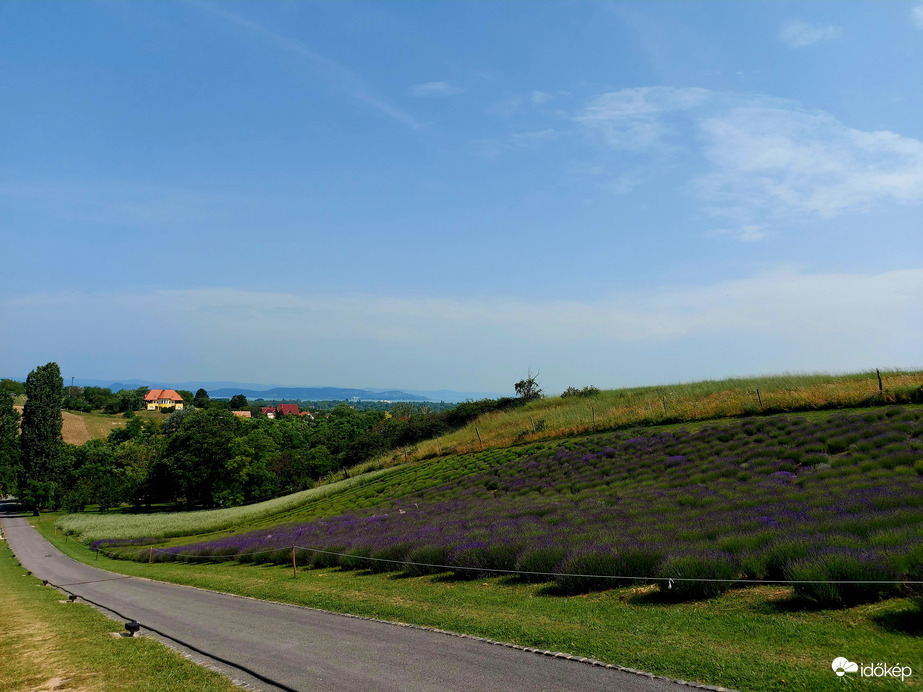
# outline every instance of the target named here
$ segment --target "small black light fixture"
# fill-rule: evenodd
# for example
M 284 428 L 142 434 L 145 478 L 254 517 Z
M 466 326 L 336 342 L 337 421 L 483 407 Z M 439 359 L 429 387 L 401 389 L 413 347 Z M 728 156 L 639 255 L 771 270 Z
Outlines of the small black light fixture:
M 129 637 L 132 637 L 140 630 L 141 626 L 137 621 L 130 621 L 125 623 L 125 628 L 127 631 Z
M 70 594 L 68 595 L 68 599 L 71 603 L 75 602 L 78 597 L 76 594 Z
M 42 581 L 42 585 L 45 586 L 49 585 L 48 584 L 48 580 L 43 579 Z

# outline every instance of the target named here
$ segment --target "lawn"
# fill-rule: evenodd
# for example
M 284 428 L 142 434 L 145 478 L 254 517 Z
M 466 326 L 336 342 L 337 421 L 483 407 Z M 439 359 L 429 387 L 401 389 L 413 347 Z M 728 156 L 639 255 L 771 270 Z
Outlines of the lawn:
M 3 614 L 3 625 L 0 629 L 0 692 L 19 692 L 23 690 L 126 691 L 172 692 L 176 690 L 227 692 L 238 689 L 227 678 L 199 666 L 156 641 L 146 637 L 130 638 L 115 636 L 123 627 L 86 604 L 61 603 L 65 595 L 50 587 L 42 587 L 38 580 L 27 575 L 4 542 L 0 542 L 0 610 Z

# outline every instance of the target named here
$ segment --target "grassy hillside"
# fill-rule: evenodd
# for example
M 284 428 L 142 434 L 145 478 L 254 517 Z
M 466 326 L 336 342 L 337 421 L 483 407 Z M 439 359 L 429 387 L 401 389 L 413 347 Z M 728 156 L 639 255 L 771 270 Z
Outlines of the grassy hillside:
M 81 542 L 64 542 L 47 516 L 41 521 L 43 533 L 71 555 L 117 571 L 257 597 L 444 628 L 543 649 L 559 650 L 677 677 L 744 690 L 835 690 L 844 682 L 831 673 L 829 661 L 845 652 L 862 662 L 887 661 L 921 670 L 921 592 L 894 584 L 900 578 L 923 581 L 923 405 L 873 407 L 652 425 L 445 455 L 366 474 L 276 506 L 226 510 L 210 525 L 207 512 L 142 517 L 148 524 L 121 515 L 60 517 L 58 527 L 82 534 Z M 152 553 L 144 536 L 170 536 L 169 527 L 198 522 L 203 533 L 161 541 Z M 861 680 L 863 689 L 906 689 L 920 686 L 915 674 L 909 681 Z M 123 537 L 95 553 L 88 539 Z M 490 569 L 540 573 L 501 576 Z M 743 581 L 683 582 L 688 578 Z M 299 570 L 292 578 L 292 545 Z
M 57 521 L 58 528 L 85 541 L 108 539 L 128 540 L 142 538 L 159 539 L 204 534 L 234 527 L 253 525 L 263 520 L 272 520 L 317 501 L 329 495 L 341 494 L 350 489 L 373 481 L 384 472 L 371 472 L 362 475 L 275 499 L 245 506 L 194 512 L 167 512 L 152 514 L 99 514 L 86 512 L 66 515 Z
M 811 416 L 769 416 L 703 426 L 694 432 L 678 428 L 594 434 L 575 439 L 441 458 L 314 491 L 276 511 L 222 510 L 227 536 L 212 536 L 194 546 L 177 546 L 158 553 L 158 559 L 197 559 L 215 554 L 252 561 L 289 561 L 292 544 L 306 548 L 297 558 L 305 564 L 326 565 L 338 562 L 311 549 L 349 554 L 341 566 L 398 569 L 402 566 L 361 560 L 367 557 L 452 566 L 457 576 L 468 577 L 493 569 L 548 573 L 537 580 L 555 580 L 561 590 L 576 592 L 611 587 L 611 575 L 665 585 L 668 577 L 677 582 L 671 593 L 675 597 L 708 595 L 684 577 L 733 580 L 840 579 L 895 581 L 915 566 L 923 535 L 923 406 L 894 407 L 845 413 L 837 412 Z M 84 515 L 61 518 L 58 526 L 90 540 L 172 535 L 163 529 L 171 522 L 201 521 L 214 513 L 125 519 Z M 874 599 L 897 589 L 876 585 L 823 592 L 805 586 L 801 594 L 831 606 Z M 551 573 L 580 574 L 585 578 L 551 577 Z M 732 584 L 708 585 L 712 595 Z
M 518 443 L 572 436 L 589 431 L 770 413 L 845 408 L 877 403 L 920 401 L 923 371 L 882 371 L 883 396 L 879 396 L 879 381 L 875 372 L 836 375 L 820 374 L 793 374 L 602 391 L 591 397 L 552 397 L 532 402 L 523 407 L 489 414 L 452 433 L 382 457 L 375 462 L 380 465 L 401 462 L 449 453 L 464 453 L 486 448 L 507 447 Z

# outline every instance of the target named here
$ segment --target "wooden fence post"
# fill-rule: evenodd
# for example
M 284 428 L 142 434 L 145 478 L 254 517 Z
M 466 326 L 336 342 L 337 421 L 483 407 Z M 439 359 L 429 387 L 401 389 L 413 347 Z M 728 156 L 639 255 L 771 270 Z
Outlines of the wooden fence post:
M 532 416 L 530 416 L 530 420 L 532 427 L 532 431 L 534 435 L 536 431 L 535 429 L 535 425 L 534 420 Z
M 879 369 L 876 369 L 876 374 L 878 379 L 879 391 L 880 395 L 883 396 L 883 385 L 882 380 Z
M 296 562 L 295 553 L 295 546 L 293 543 L 292 548 L 292 556 L 293 574 L 293 578 L 297 578 Z
M 479 444 L 483 445 L 482 444 L 481 435 L 480 437 L 479 431 L 477 426 L 475 426 L 476 433 L 478 438 Z
M 755 389 L 757 394 L 760 407 L 761 410 L 763 410 L 763 405 L 759 389 Z
M 152 546 L 149 550 L 149 565 L 153 564 L 152 563 L 152 559 L 153 549 Z

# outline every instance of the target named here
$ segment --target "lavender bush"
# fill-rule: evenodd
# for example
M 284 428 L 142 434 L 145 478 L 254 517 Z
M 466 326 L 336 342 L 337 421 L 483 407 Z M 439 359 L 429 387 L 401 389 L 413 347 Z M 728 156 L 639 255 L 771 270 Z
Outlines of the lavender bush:
M 923 410 L 917 407 L 855 414 L 835 414 L 819 421 L 787 416 L 732 422 L 689 431 L 604 433 L 558 443 L 464 455 L 397 470 L 368 485 L 318 499 L 301 510 L 302 521 L 193 545 L 169 548 L 169 553 L 195 555 L 204 548 L 248 562 L 272 562 L 271 552 L 295 545 L 355 555 L 348 559 L 311 552 L 295 559 L 308 566 L 393 571 L 402 567 L 359 558 L 370 557 L 454 566 L 456 576 L 473 576 L 490 568 L 588 574 L 584 583 L 557 581 L 562 590 L 574 592 L 614 586 L 605 576 L 722 575 L 771 580 L 791 578 L 792 570 L 827 575 L 859 573 L 867 568 L 889 580 L 902 575 L 901 559 L 923 542 Z M 842 588 L 835 595 L 801 592 L 819 602 L 849 604 L 871 597 Z M 674 581 L 675 598 L 705 598 L 717 588 L 678 587 Z M 408 566 L 403 571 L 415 576 L 445 569 Z M 826 550 L 841 556 L 820 559 Z

